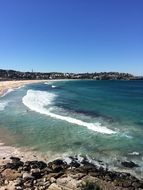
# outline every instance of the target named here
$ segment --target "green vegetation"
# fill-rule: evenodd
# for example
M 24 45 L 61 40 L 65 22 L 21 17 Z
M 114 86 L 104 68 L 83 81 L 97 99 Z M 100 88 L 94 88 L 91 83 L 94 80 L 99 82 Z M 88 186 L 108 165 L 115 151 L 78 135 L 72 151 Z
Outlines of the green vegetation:
M 86 183 L 82 188 L 82 190 L 103 190 L 98 186 L 100 185 L 98 185 L 93 182 L 87 181 Z
M 45 73 L 37 72 L 23 72 L 11 70 L 4 70 L 0 69 L 0 80 L 24 80 L 47 79 L 86 79 L 103 80 L 132 80 L 143 79 L 143 78 L 136 77 L 128 73 L 110 72 L 104 72 L 96 73 L 98 72 L 90 73 L 70 73 L 52 72 Z

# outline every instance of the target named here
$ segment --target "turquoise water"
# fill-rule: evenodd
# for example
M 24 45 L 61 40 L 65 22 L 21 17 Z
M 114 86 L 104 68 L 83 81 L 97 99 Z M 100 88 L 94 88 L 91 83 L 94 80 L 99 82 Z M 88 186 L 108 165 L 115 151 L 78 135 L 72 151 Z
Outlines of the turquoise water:
M 0 129 L 5 132 L 6 138 L 4 136 L 0 135 L 1 140 L 8 144 L 18 147 L 29 147 L 41 152 L 50 152 L 53 154 L 63 154 L 63 153 L 88 155 L 93 158 L 107 160 L 116 166 L 116 161 L 124 159 L 136 161 L 142 167 L 143 151 L 143 81 L 94 81 L 86 80 L 84 81 L 62 81 L 29 85 L 11 92 L 0 99 Z

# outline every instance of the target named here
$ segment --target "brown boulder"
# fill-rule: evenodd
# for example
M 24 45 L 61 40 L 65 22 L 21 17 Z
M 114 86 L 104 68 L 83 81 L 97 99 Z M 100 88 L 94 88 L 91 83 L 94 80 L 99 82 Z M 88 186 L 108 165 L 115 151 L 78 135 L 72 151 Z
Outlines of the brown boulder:
M 11 181 L 17 179 L 17 178 L 23 176 L 21 174 L 14 170 L 10 169 L 5 169 L 2 173 L 2 178 L 3 176 L 6 180 Z

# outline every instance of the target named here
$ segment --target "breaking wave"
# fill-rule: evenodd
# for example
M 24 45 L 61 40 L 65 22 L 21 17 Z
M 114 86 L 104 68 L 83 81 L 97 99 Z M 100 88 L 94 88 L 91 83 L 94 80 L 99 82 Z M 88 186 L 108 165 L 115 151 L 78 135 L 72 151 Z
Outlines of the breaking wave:
M 46 82 L 43 84 L 50 85 L 48 84 L 50 83 Z
M 33 111 L 38 112 L 45 115 L 50 116 L 50 117 L 65 121 L 69 123 L 75 124 L 81 126 L 87 127 L 89 129 L 100 133 L 111 134 L 115 134 L 116 132 L 112 130 L 107 128 L 107 127 L 101 125 L 101 123 L 91 123 L 85 122 L 81 120 L 66 116 L 59 115 L 54 113 L 50 112 L 50 107 L 53 103 L 53 102 L 56 97 L 56 95 L 55 94 L 43 91 L 28 90 L 26 95 L 24 96 L 22 100 L 24 105 L 31 109 Z
M 1 101 L 0 104 L 0 111 L 3 111 L 8 104 L 8 102 L 6 101 Z
M 14 89 L 9 89 L 0 97 L 3 97 L 10 93 L 14 91 Z

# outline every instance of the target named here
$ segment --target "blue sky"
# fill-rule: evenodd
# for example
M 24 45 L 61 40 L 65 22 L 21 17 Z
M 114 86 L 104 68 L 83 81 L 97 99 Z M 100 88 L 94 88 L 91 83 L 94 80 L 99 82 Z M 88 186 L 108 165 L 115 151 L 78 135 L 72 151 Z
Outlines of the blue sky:
M 0 0 L 0 68 L 7 69 L 14 69 L 24 71 L 32 71 L 30 70 L 46 72 L 52 71 L 75 72 L 91 72 L 110 71 L 129 72 L 134 74 L 143 75 L 143 0 Z

